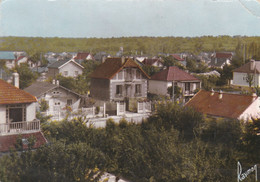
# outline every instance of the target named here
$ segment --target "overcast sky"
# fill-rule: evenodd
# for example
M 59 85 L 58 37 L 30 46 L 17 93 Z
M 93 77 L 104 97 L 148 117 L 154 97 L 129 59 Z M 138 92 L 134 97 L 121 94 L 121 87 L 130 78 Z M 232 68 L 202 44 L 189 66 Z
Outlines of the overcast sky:
M 0 36 L 16 36 L 39 37 L 102 37 L 157 36 L 188 36 L 192 37 L 196 36 L 211 35 L 215 36 L 220 35 L 237 35 L 260 36 L 260 3 L 256 0 L 0 0 Z

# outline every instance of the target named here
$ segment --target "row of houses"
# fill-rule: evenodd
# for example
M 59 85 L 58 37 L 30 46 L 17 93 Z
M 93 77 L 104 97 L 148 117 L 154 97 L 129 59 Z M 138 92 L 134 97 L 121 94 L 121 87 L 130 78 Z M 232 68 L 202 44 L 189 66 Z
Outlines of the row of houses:
M 91 74 L 90 97 L 96 101 L 95 106 L 100 108 L 97 114 L 101 113 L 100 117 L 105 117 L 108 115 L 123 115 L 127 112 L 141 112 L 151 111 L 147 97 L 148 93 L 166 96 L 174 92 L 175 85 L 180 88 L 181 95 L 186 103 L 185 106 L 194 108 L 200 112 L 215 117 L 221 117 L 246 120 L 252 117 L 259 117 L 259 98 L 255 95 L 242 95 L 211 91 L 212 92 L 201 90 L 201 81 L 190 74 L 174 66 L 163 69 L 151 77 L 144 71 L 138 62 L 131 58 L 112 58 L 110 57 L 97 67 L 95 71 Z M 86 104 L 86 98 L 60 85 L 58 80 L 54 80 L 52 83 L 44 82 L 38 82 L 33 84 L 23 91 L 18 88 L 17 78 L 14 74 L 14 87 L 0 79 L 0 115 L 4 118 L 0 122 L 0 141 L 1 139 L 0 151 L 6 151 L 8 145 L 13 147 L 19 132 L 26 149 L 26 140 L 31 136 L 35 136 L 39 142 L 34 146 L 36 147 L 46 143 L 46 140 L 40 131 L 40 124 L 35 115 L 37 108 L 39 109 L 41 101 L 45 101 L 49 107 L 46 113 L 54 115 L 62 110 L 69 112 L 76 110 Z M 234 71 L 233 85 L 248 85 L 245 78 L 249 74 L 254 75 L 252 83 L 256 85 L 259 83 L 258 72 L 258 61 L 251 60 L 250 62 L 235 70 Z M 62 61 L 55 62 L 50 68 L 51 75 L 62 73 L 72 77 L 81 73 L 75 68 L 83 68 L 80 64 L 73 59 L 62 62 Z M 153 62 L 148 59 L 143 60 L 149 64 Z M 160 59 L 157 59 L 156 64 L 160 65 Z M 97 112 L 93 108 L 92 113 Z

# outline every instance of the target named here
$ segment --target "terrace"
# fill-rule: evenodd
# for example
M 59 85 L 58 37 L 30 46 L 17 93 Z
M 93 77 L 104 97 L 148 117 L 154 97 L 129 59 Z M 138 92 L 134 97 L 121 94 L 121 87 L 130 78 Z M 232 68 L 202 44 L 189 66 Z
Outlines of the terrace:
M 40 131 L 40 121 L 38 120 L 34 120 L 32 121 L 15 122 L 7 123 L 0 124 L 0 136 L 3 135 L 20 134 L 26 133 L 30 133 L 38 131 Z

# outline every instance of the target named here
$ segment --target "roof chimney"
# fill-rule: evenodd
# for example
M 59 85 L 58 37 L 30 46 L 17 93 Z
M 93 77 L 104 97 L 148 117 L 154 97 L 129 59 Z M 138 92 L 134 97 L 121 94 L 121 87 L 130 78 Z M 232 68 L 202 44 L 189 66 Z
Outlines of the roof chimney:
M 18 88 L 19 88 L 19 74 L 16 72 L 15 72 L 11 75 L 13 75 L 13 85 Z
M 55 86 L 55 82 L 56 82 L 54 78 L 52 81 L 53 86 L 54 84 Z
M 255 60 L 251 59 L 250 62 L 250 69 L 252 72 L 255 68 Z
M 102 56 L 102 62 L 103 64 L 106 60 L 106 56 Z
M 59 80 L 57 80 L 56 83 L 56 85 L 59 85 Z
M 211 94 L 209 95 L 213 96 L 214 94 L 214 89 L 211 89 Z
M 252 103 L 254 101 L 257 96 L 257 94 L 256 93 L 252 93 Z
M 122 66 L 125 62 L 125 57 L 123 56 L 122 55 L 121 60 Z
M 223 92 L 224 91 L 220 90 L 219 95 L 219 99 L 222 99 L 223 97 Z

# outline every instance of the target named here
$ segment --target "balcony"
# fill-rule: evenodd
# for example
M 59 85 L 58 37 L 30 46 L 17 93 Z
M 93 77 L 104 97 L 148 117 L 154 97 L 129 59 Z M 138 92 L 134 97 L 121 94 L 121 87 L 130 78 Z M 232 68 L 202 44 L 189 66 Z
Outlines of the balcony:
M 194 95 L 194 91 L 187 90 L 185 91 L 184 91 L 183 95 L 186 96 L 193 96 Z
M 21 133 L 32 133 L 30 132 L 40 131 L 40 122 L 39 120 L 35 120 L 33 121 L 29 121 L 31 122 L 26 121 L 22 122 L 16 122 L 0 124 L 0 135 L 18 134 Z

